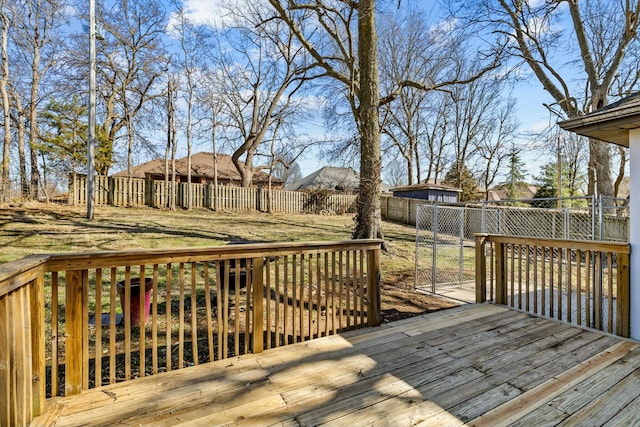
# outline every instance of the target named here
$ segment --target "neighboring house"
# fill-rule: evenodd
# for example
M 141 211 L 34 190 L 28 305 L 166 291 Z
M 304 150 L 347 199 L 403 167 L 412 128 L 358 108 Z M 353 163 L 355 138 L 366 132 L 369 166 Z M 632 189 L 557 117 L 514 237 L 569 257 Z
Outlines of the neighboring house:
M 314 189 L 325 189 L 336 192 L 343 193 L 357 193 L 359 186 L 359 175 L 351 168 L 345 168 L 325 166 L 297 181 L 287 185 L 284 189 L 295 191 Z
M 353 194 L 358 192 L 359 186 L 359 174 L 351 168 L 325 166 L 297 181 L 289 184 L 285 186 L 285 190 L 298 191 L 317 189 L 325 189 L 339 193 Z M 385 192 L 389 190 L 389 185 L 382 183 L 381 186 L 382 191 Z
M 191 182 L 198 183 L 214 183 L 214 162 L 212 153 L 199 152 L 191 156 Z M 223 154 L 217 154 L 217 180 L 220 185 L 241 185 L 241 176 L 229 155 Z M 164 159 L 155 159 L 132 168 L 132 177 L 163 181 L 165 178 L 165 163 Z M 176 182 L 187 182 L 188 170 L 187 163 L 189 158 L 185 157 L 180 159 L 176 159 Z M 253 182 L 254 186 L 266 186 L 268 183 L 269 175 L 256 169 L 253 176 Z M 282 180 L 272 177 L 272 188 L 280 189 L 283 184 Z M 112 175 L 116 177 L 129 177 L 127 169 Z M 169 179 L 171 176 L 171 164 L 169 164 Z
M 516 186 L 516 197 L 509 197 L 508 191 L 508 185 L 505 184 L 497 186 L 489 190 L 488 199 L 490 201 L 496 201 L 514 199 L 524 200 L 533 199 L 538 189 L 538 187 L 534 185 L 525 183 L 518 183 Z
M 444 184 L 423 183 L 407 186 L 395 187 L 390 189 L 394 197 L 399 197 L 419 199 L 437 202 L 452 203 L 457 203 L 462 190 L 456 187 Z

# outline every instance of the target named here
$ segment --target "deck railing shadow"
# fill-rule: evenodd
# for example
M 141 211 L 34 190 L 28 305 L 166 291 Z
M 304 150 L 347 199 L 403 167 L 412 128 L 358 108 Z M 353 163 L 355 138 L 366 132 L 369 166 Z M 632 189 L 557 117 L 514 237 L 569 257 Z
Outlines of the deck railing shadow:
M 630 290 L 629 261 L 630 245 L 626 243 L 531 238 L 478 234 L 476 238 L 476 302 L 491 301 L 536 314 L 603 331 L 624 337 L 629 337 L 630 319 Z
M 72 395 L 93 387 L 137 378 L 248 353 L 259 353 L 267 349 L 380 323 L 380 240 L 359 240 L 338 242 L 264 243 L 201 248 L 104 252 L 34 256 L 0 266 L 0 425 L 25 426 L 45 410 L 47 398 Z

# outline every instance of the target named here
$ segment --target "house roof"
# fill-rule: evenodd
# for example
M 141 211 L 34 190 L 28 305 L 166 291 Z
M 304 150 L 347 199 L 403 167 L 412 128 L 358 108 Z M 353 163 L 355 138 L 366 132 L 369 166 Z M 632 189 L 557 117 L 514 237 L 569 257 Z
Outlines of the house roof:
M 213 178 L 214 173 L 213 166 L 213 153 L 204 152 L 200 152 L 191 155 L 191 174 L 193 178 L 203 177 L 208 178 Z M 230 156 L 225 154 L 217 154 L 217 165 L 218 179 L 233 181 L 240 181 L 241 177 Z M 145 178 L 147 174 L 156 175 L 164 175 L 165 171 L 165 164 L 164 159 L 155 159 L 132 168 L 132 177 L 141 178 Z M 188 166 L 188 156 L 180 159 L 176 159 L 176 174 L 182 176 L 187 176 Z M 268 174 L 258 170 L 254 171 L 254 181 L 260 182 L 268 180 Z M 124 170 L 113 175 L 114 176 L 128 176 L 128 171 Z M 281 182 L 281 180 L 272 177 L 272 182 Z
M 629 96 L 586 115 L 557 123 L 563 129 L 585 136 L 601 140 L 623 146 L 629 147 L 629 130 L 636 128 L 640 128 L 640 91 Z
M 432 190 L 449 191 L 462 193 L 461 189 L 454 186 L 449 185 L 441 183 L 436 184 L 434 183 L 419 183 L 412 185 L 406 186 L 402 186 L 391 188 L 390 191 L 401 191 Z
M 346 168 L 326 166 L 318 170 L 293 183 L 289 184 L 286 188 L 288 190 L 314 189 L 347 190 L 357 190 L 359 187 L 359 175 L 351 168 Z
M 534 185 L 525 183 L 517 183 L 516 186 L 516 190 L 519 194 L 518 199 L 533 199 L 538 189 L 538 187 Z M 504 184 L 495 187 L 489 191 L 489 195 L 488 199 L 492 201 L 506 200 L 509 199 L 508 194 L 508 188 L 506 184 Z

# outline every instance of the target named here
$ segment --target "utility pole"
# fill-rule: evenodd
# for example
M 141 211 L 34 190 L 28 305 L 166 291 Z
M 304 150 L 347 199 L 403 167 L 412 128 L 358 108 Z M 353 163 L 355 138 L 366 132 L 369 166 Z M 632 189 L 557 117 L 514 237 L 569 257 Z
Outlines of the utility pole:
M 95 143 L 96 87 L 96 71 L 95 67 L 96 59 L 95 43 L 96 37 L 95 12 L 95 0 L 89 0 L 89 42 L 89 64 L 90 68 L 89 73 L 89 117 L 88 121 L 87 168 L 87 219 L 92 220 L 93 216 L 94 186 L 95 172 Z
M 558 196 L 557 207 L 558 209 L 562 209 L 562 168 L 561 147 L 561 143 L 560 136 L 558 136 L 557 141 L 557 170 L 558 168 L 557 177 L 557 198 Z

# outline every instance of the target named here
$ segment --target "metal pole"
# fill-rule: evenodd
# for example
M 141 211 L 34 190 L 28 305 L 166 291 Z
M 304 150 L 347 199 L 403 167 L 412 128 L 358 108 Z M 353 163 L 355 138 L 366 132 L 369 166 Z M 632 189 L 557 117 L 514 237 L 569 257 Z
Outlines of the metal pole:
M 435 294 L 436 290 L 437 270 L 437 251 L 438 229 L 439 226 L 438 221 L 438 212 L 439 214 L 438 204 L 433 204 L 433 235 L 432 239 L 433 244 L 432 255 L 432 287 L 431 292 Z
M 90 0 L 89 3 L 89 67 L 89 113 L 88 126 L 87 163 L 87 218 L 92 221 L 93 217 L 94 185 L 95 163 L 95 137 L 96 93 L 96 75 L 95 64 L 96 60 L 95 41 L 96 36 L 95 15 L 95 0 Z

